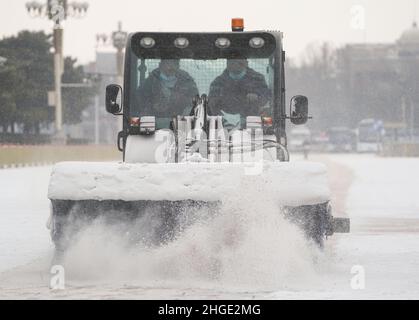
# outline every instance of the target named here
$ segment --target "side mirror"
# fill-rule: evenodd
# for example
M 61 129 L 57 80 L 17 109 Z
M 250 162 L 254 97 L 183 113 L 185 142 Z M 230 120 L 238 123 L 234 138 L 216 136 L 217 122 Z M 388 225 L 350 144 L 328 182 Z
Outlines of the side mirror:
M 122 87 L 119 85 L 113 84 L 106 86 L 106 108 L 107 112 L 108 112 L 115 115 L 119 114 L 122 110 Z
M 290 119 L 292 123 L 296 125 L 300 125 L 305 124 L 308 120 L 309 119 L 308 112 L 308 98 L 304 96 L 300 95 L 299 95 L 292 97 L 290 104 Z

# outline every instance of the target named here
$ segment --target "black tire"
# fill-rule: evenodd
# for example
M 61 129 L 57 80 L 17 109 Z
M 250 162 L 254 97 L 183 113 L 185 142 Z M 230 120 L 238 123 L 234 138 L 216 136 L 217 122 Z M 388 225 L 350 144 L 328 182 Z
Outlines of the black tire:
M 285 217 L 290 221 L 300 227 L 304 232 L 307 239 L 314 242 L 320 249 L 324 248 L 324 244 L 325 240 L 330 233 L 331 209 L 329 202 L 324 204 L 312 205 L 296 207 L 291 207 L 285 208 Z

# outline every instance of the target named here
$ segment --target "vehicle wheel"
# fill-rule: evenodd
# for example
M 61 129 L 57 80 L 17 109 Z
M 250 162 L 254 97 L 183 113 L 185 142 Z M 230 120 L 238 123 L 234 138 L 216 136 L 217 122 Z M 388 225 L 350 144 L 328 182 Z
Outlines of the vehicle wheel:
M 329 202 L 324 204 L 314 205 L 295 207 L 285 209 L 285 217 L 290 221 L 300 227 L 304 232 L 308 240 L 312 241 L 320 248 L 324 248 L 324 241 L 330 233 L 330 228 L 331 208 Z

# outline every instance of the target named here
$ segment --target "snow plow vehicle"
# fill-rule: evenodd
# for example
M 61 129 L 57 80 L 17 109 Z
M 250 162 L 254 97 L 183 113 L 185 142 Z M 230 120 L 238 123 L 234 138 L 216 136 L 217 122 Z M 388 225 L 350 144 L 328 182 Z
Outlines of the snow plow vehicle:
M 296 96 L 291 99 L 289 114 L 285 100 L 284 53 L 281 32 L 245 32 L 236 19 L 232 32 L 212 33 L 182 33 L 138 32 L 129 35 L 125 53 L 124 84 L 106 86 L 106 110 L 112 114 L 122 116 L 123 129 L 118 134 L 117 145 L 123 156 L 123 162 L 95 163 L 64 162 L 56 164 L 52 173 L 49 188 L 49 198 L 52 204 L 51 229 L 52 239 L 58 249 L 63 249 L 70 245 L 72 237 L 84 224 L 99 217 L 104 217 L 111 222 L 140 220 L 143 225 L 138 227 L 138 233 L 148 233 L 150 242 L 158 245 L 170 241 L 196 220 L 197 215 L 204 211 L 215 215 L 226 202 L 240 201 L 241 189 L 250 194 L 265 194 L 277 205 L 278 212 L 300 227 L 309 239 L 322 246 L 325 238 L 336 232 L 349 232 L 349 220 L 332 217 L 326 169 L 323 164 L 308 162 L 290 162 L 285 126 L 288 120 L 295 124 L 305 124 L 308 119 L 308 99 L 304 96 Z M 185 219 L 185 212 L 192 214 L 195 219 Z M 159 223 L 150 223 L 150 219 L 157 216 Z

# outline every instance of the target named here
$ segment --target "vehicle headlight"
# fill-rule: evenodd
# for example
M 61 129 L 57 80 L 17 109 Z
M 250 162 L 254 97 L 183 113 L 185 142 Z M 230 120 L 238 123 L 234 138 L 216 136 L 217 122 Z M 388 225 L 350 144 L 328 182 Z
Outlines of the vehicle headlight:
M 219 48 L 227 48 L 229 47 L 231 43 L 229 39 L 225 38 L 218 38 L 215 43 L 215 45 Z
M 176 39 L 175 38 L 174 44 L 177 48 L 181 48 L 182 49 L 188 47 L 189 44 L 189 40 L 187 38 L 181 37 Z
M 263 38 L 257 37 L 253 37 L 255 38 L 250 39 L 249 44 L 252 48 L 260 48 L 264 46 L 265 42 Z
M 140 40 L 140 45 L 145 48 L 152 48 L 155 44 L 155 40 L 153 38 L 149 37 L 145 37 Z

